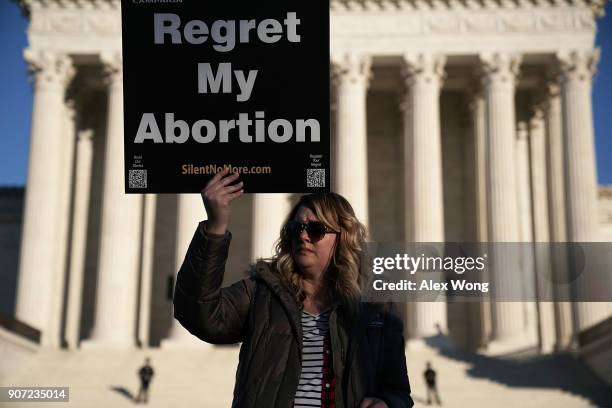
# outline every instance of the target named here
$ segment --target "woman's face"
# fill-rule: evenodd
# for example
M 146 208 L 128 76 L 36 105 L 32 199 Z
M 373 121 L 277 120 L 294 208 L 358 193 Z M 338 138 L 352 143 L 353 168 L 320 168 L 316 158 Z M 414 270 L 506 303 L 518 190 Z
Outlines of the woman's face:
M 296 264 L 303 273 L 309 273 L 320 274 L 327 266 L 330 261 L 336 238 L 336 234 L 332 233 L 325 234 L 320 240 L 313 242 L 308 235 L 306 230 L 302 230 L 298 237 L 293 238 L 292 243 L 292 255 Z M 300 206 L 293 220 L 303 223 L 307 223 L 310 221 L 319 221 L 314 212 L 305 206 Z

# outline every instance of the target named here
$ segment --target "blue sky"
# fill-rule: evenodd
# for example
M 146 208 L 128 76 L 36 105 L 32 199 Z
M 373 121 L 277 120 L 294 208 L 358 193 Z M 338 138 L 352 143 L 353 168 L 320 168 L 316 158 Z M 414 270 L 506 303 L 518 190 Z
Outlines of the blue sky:
M 26 31 L 28 22 L 14 3 L 5 0 L 0 2 L 0 186 L 25 184 L 27 173 L 28 143 L 31 117 L 32 93 L 27 76 L 27 68 L 22 57 L 22 50 L 27 46 Z M 612 3 L 607 1 L 606 16 L 598 20 L 598 32 L 596 43 L 602 50 L 593 93 L 593 107 L 599 184 L 612 184 Z

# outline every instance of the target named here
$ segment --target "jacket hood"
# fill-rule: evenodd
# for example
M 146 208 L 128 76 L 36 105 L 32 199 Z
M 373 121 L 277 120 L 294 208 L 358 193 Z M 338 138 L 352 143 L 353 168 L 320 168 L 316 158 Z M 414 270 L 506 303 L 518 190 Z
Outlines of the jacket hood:
M 269 288 L 271 292 L 277 296 L 290 311 L 297 311 L 302 309 L 302 303 L 297 301 L 296 296 L 297 295 L 296 291 L 287 284 L 278 273 L 272 270 L 271 262 L 261 260 L 256 263 L 251 272 L 251 276 L 261 281 Z

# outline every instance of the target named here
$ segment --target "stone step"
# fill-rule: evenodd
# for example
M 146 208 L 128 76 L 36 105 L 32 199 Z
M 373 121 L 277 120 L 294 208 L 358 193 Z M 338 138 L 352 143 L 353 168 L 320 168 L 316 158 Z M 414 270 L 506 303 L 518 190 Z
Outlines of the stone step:
M 70 403 L 61 406 L 84 408 L 134 406 L 132 399 L 138 391 L 137 371 L 146 357 L 150 357 L 155 371 L 150 393 L 149 407 L 230 407 L 239 350 L 236 346 L 209 349 L 164 350 L 156 349 L 125 351 L 100 350 L 72 351 L 42 349 L 17 367 L 1 367 L 0 386 L 70 386 Z M 430 361 L 438 374 L 439 391 L 444 407 L 575 407 L 612 406 L 612 392 L 594 377 L 585 367 L 568 355 L 544 356 L 514 360 L 460 352 L 451 348 L 443 349 L 425 347 L 419 350 L 407 350 L 408 369 L 416 406 L 423 406 L 426 400 L 426 389 L 422 375 L 426 362 Z M 22 403 L 2 406 L 40 407 L 40 403 L 27 404 Z

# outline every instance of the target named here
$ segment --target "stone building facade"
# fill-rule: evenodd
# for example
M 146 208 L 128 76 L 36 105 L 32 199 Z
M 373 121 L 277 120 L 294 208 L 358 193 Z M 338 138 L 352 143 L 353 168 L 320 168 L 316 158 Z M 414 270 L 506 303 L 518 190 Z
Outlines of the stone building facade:
M 602 1 L 488 0 L 331 0 L 332 123 L 333 189 L 349 198 L 361 220 L 368 225 L 371 239 L 379 241 L 591 242 L 610 237 L 609 218 L 604 229 L 595 216 L 599 211 L 591 101 L 591 94 L 599 53 L 594 47 L 596 20 L 602 13 Z M 30 16 L 29 45 L 23 54 L 31 67 L 34 91 L 31 142 L 14 315 L 41 331 L 44 346 L 76 348 L 155 346 L 168 347 L 201 346 L 172 317 L 171 299 L 174 275 L 198 221 L 206 217 L 198 195 L 123 195 L 122 78 L 119 0 L 60 1 L 25 0 L 21 3 Z M 439 332 L 448 333 L 462 347 L 495 353 L 535 347 L 548 351 L 570 347 L 575 333 L 611 315 L 610 303 L 505 303 L 455 304 L 421 302 L 405 306 L 406 335 L 414 346 Z M 231 230 L 234 235 L 225 283 L 240 279 L 253 258 L 271 255 L 272 244 L 296 195 L 248 195 L 236 202 Z M 509 274 L 501 264 L 492 266 L 501 285 Z M 601 202 L 608 203 L 609 189 L 603 189 Z

